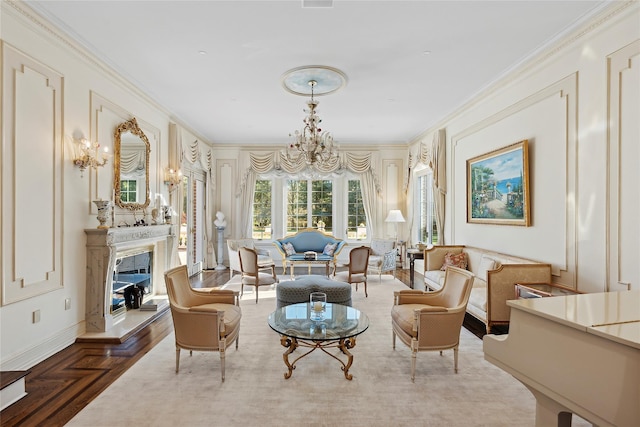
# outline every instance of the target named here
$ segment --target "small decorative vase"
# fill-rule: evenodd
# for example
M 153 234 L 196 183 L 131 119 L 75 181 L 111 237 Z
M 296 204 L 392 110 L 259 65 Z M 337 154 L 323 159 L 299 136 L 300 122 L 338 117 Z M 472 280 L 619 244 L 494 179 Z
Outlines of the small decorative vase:
M 163 205 L 162 208 L 163 215 L 165 224 L 171 224 L 172 215 L 172 211 L 171 206 L 165 205 Z
M 107 200 L 94 200 L 93 202 L 96 206 L 98 210 L 97 218 L 100 224 L 97 228 L 100 229 L 105 229 L 110 227 L 106 223 L 111 205 L 111 201 Z

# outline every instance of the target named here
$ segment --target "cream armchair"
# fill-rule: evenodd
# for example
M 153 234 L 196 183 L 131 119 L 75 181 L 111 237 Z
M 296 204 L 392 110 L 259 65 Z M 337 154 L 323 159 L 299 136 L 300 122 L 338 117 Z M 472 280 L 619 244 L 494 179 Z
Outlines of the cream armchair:
M 371 271 L 379 275 L 379 280 L 381 280 L 381 276 L 383 272 L 392 271 L 395 278 L 396 262 L 397 253 L 396 246 L 396 242 L 392 240 L 372 239 L 371 244 L 371 255 L 370 253 L 368 264 Z
M 228 254 L 230 273 L 230 279 L 233 278 L 234 272 L 241 273 L 241 268 L 240 264 L 239 251 L 240 247 L 245 247 L 256 250 L 258 254 L 258 264 L 261 269 L 275 267 L 275 264 L 268 250 L 260 249 L 255 249 L 255 244 L 253 239 L 227 239 Z
M 176 373 L 179 373 L 180 349 L 203 351 L 218 351 L 220 355 L 222 381 L 225 381 L 225 349 L 235 341 L 237 351 L 240 326 L 241 312 L 237 291 L 223 290 L 197 291 L 191 288 L 186 265 L 182 265 L 166 271 L 164 275 L 175 332 L 176 358 Z
M 395 292 L 395 301 L 391 311 L 392 323 L 393 346 L 395 350 L 396 336 L 411 349 L 412 354 L 411 365 L 411 380 L 415 381 L 415 372 L 417 351 L 440 351 L 441 355 L 443 350 L 454 349 L 454 371 L 458 372 L 458 350 L 460 333 L 474 278 L 473 273 L 456 267 L 447 267 L 443 286 L 440 290 L 433 292 L 426 292 L 419 290 L 404 290 Z

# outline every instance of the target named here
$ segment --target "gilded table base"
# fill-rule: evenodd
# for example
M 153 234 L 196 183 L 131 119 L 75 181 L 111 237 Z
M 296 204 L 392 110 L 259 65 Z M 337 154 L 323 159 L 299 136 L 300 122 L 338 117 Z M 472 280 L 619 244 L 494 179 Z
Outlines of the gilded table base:
M 342 365 L 342 369 L 347 380 L 352 380 L 352 375 L 348 372 L 353 362 L 353 356 L 348 350 L 356 346 L 356 337 L 344 338 L 338 340 L 316 341 L 307 341 L 285 336 L 281 336 L 281 346 L 288 348 L 283 354 L 283 359 L 288 369 L 284 374 L 284 378 L 287 379 L 291 377 L 293 371 L 296 367 L 296 363 L 301 359 L 317 349 L 319 349 L 336 360 Z M 289 360 L 289 355 L 299 347 L 311 348 L 301 355 L 294 359 L 292 363 Z M 347 356 L 347 361 L 346 363 L 333 354 L 326 350 L 330 348 L 338 348 L 343 354 Z

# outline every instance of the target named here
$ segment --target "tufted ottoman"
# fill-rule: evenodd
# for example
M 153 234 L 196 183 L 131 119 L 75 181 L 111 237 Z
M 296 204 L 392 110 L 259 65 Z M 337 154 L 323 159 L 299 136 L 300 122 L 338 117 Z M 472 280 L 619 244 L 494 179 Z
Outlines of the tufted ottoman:
M 351 297 L 351 285 L 347 283 L 335 281 L 319 275 L 308 275 L 296 279 L 296 280 L 280 282 L 276 287 L 277 308 L 297 303 L 309 302 L 311 292 L 324 292 L 327 296 L 327 302 L 350 306 L 352 302 Z

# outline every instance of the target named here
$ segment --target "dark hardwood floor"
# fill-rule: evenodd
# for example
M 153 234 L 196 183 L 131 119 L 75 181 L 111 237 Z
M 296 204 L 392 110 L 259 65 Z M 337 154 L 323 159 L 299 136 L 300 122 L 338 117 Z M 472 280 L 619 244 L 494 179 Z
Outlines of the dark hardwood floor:
M 0 425 L 4 427 L 17 426 L 63 426 L 90 402 L 173 330 L 171 315 L 169 310 L 121 344 L 75 343 L 33 367 L 26 377 L 27 396 L 0 412 Z M 218 287 L 229 281 L 229 271 L 210 270 L 192 277 L 192 287 Z M 464 326 L 479 337 L 484 336 L 484 325 L 467 315 Z M 398 270 L 395 276 L 405 284 L 409 284 L 409 270 Z

